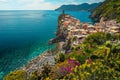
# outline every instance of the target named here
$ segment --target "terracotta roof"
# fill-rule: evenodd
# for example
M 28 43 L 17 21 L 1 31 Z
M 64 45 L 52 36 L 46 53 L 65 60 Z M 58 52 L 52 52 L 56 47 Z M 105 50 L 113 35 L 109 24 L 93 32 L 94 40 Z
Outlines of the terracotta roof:
M 70 22 L 66 21 L 62 23 L 67 27 L 68 27 L 69 23 Z

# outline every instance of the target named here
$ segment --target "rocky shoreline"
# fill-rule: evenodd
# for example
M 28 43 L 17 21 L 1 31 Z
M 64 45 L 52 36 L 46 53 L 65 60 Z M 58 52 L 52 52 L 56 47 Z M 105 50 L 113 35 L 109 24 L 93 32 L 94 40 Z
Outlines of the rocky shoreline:
M 29 75 L 33 73 L 34 72 L 39 70 L 39 74 L 42 69 L 42 66 L 48 63 L 48 64 L 52 66 L 55 65 L 55 55 L 52 53 L 51 53 L 50 49 L 49 51 L 47 51 L 41 54 L 34 59 L 28 62 L 29 63 L 20 69 L 26 71 Z

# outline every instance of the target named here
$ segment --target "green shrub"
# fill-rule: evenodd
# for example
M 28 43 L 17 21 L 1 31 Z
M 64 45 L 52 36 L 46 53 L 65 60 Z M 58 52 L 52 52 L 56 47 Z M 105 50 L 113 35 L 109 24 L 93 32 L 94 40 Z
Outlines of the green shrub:
M 49 77 L 49 75 L 52 69 L 52 68 L 48 63 L 44 65 L 43 64 L 42 71 L 40 77 L 40 78 L 44 80 L 45 78 Z
M 39 80 L 39 77 L 37 71 L 33 72 L 30 76 L 30 79 L 28 80 Z
M 85 44 L 88 43 L 91 45 L 89 46 L 93 46 L 93 44 L 101 45 L 105 43 L 103 42 L 106 42 L 107 38 L 106 39 L 106 34 L 102 32 L 97 32 L 99 33 L 94 33 L 89 35 L 84 41 L 83 43 Z
M 64 62 L 65 60 L 65 54 L 61 53 L 59 53 L 56 57 L 55 59 L 56 63 Z
M 72 70 L 74 70 L 74 72 L 65 76 L 64 75 L 64 79 L 71 80 L 117 80 L 119 78 L 120 74 L 118 71 L 114 71 L 116 70 L 105 65 L 99 60 L 95 61 L 90 64 L 87 62 L 87 59 L 86 62 L 83 64 L 79 66 L 78 66 Z
M 27 80 L 27 72 L 23 70 L 18 70 L 14 71 L 8 74 L 4 79 L 5 80 Z
M 77 39 L 76 35 L 75 37 L 72 38 L 72 41 L 76 41 Z
M 89 57 L 84 53 L 78 53 L 74 54 L 76 53 L 72 53 L 70 54 L 66 54 L 66 59 L 74 58 L 75 60 L 81 62 L 79 63 L 84 63 L 84 61 Z

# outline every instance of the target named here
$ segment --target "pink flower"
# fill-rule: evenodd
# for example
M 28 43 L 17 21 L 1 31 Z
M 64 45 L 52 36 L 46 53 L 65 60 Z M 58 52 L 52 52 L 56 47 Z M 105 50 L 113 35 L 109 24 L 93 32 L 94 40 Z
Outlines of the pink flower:
M 68 62 L 70 64 L 74 64 L 75 60 L 73 59 L 69 59 Z

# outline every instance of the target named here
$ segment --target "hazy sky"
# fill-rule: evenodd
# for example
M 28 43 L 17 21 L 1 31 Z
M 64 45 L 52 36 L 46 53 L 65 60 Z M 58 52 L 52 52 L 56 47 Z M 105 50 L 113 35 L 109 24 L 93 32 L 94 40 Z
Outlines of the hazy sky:
M 89 3 L 94 3 L 99 2 L 104 0 L 0 0 L 0 10 L 50 10 L 55 9 L 60 6 L 64 4 L 74 4 Z

